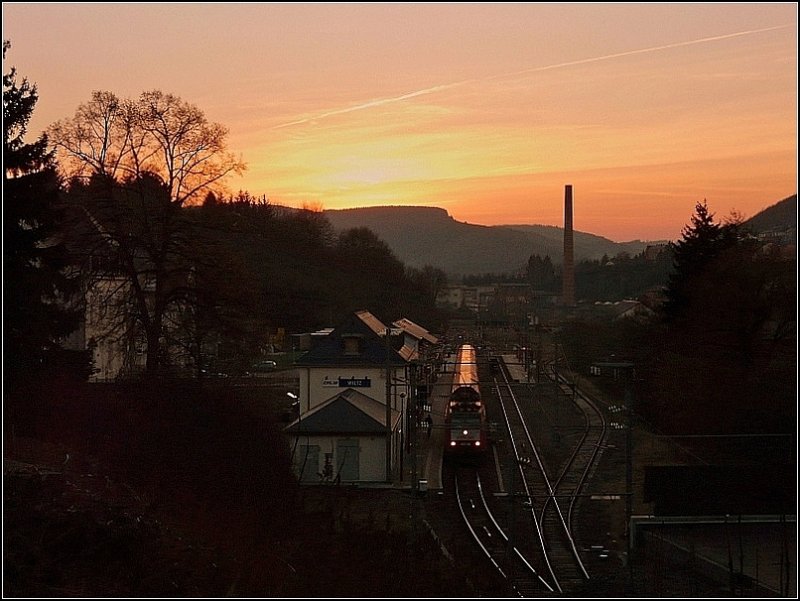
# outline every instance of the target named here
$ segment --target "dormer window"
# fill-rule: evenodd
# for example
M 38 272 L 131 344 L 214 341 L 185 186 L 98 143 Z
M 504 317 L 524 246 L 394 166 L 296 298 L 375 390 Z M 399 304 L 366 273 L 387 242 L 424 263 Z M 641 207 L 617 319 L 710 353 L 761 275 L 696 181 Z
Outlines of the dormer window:
M 361 337 L 352 335 L 350 336 L 343 336 L 344 352 L 345 355 L 359 355 L 361 352 Z

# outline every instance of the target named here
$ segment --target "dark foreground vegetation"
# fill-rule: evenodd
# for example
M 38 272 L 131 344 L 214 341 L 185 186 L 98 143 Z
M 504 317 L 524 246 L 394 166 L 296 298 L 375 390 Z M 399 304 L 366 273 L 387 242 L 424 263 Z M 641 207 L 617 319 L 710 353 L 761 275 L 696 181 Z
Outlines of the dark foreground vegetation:
M 418 596 L 473 595 L 464 580 L 455 577 L 431 537 L 419 524 L 413 529 L 408 517 L 411 499 L 397 491 L 299 488 L 290 472 L 287 445 L 274 418 L 270 395 L 237 392 L 233 387 L 212 390 L 186 385 L 88 387 L 61 381 L 26 396 L 25 410 L 17 412 L 17 426 L 4 437 L 4 595 L 29 597 L 78 596 Z

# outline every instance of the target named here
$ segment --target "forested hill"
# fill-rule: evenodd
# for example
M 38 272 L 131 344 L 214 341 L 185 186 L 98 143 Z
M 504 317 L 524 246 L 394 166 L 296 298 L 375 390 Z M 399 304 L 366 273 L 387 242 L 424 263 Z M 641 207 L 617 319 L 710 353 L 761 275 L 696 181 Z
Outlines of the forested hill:
M 416 267 L 431 265 L 442 269 L 449 274 L 509 273 L 523 268 L 531 254 L 549 255 L 554 263 L 561 263 L 563 251 L 563 230 L 559 227 L 531 225 L 499 226 L 485 226 L 456 221 L 444 209 L 432 207 L 375 207 L 340 210 L 327 210 L 323 212 L 337 231 L 358 227 L 368 227 L 387 243 L 399 259 L 408 265 Z M 575 232 L 575 259 L 600 259 L 603 255 L 614 256 L 623 251 L 633 254 L 639 253 L 650 243 L 640 241 L 619 243 L 587 233 Z
M 772 233 L 777 235 L 781 235 L 789 241 L 796 243 L 797 211 L 797 195 L 795 194 L 782 200 L 775 204 L 763 210 L 746 221 L 745 224 L 758 234 Z

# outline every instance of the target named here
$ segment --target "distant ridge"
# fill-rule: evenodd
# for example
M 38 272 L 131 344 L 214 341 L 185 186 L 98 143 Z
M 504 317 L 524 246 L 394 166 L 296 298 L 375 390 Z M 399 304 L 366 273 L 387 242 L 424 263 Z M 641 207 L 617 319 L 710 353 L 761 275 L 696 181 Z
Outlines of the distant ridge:
M 797 243 L 797 194 L 786 198 L 767 208 L 745 221 L 745 225 L 751 229 L 754 233 L 763 235 L 768 234 L 781 238 L 788 242 Z
M 387 243 L 398 258 L 408 265 L 419 268 L 428 265 L 440 268 L 450 275 L 462 275 L 492 273 L 512 273 L 523 269 L 531 255 L 549 256 L 554 263 L 561 264 L 563 248 L 563 229 L 554 226 L 534 225 L 484 226 L 455 221 L 443 208 L 412 206 L 378 206 L 362 208 L 323 211 L 336 231 L 366 226 Z M 614 256 L 622 252 L 638 254 L 649 244 L 665 243 L 666 241 L 649 242 L 639 241 L 617 243 L 599 236 L 576 231 L 574 236 L 576 260 L 600 258 L 604 255 Z

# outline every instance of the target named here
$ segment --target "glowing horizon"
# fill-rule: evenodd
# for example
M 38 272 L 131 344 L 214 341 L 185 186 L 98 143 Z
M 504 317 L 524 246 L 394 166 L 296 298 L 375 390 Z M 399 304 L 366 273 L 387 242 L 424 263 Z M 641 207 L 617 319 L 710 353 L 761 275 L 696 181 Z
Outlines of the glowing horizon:
M 181 96 L 230 129 L 230 149 L 243 155 L 249 170 L 228 185 L 289 206 L 320 205 L 327 209 L 383 205 L 438 206 L 458 220 L 487 225 L 531 223 L 562 226 L 564 184 L 574 185 L 574 228 L 616 240 L 677 239 L 698 201 L 705 199 L 720 218 L 736 210 L 747 218 L 797 191 L 797 7 L 786 4 L 640 5 L 479 4 L 475 5 L 66 5 L 4 4 L 5 38 L 13 42 L 6 61 L 39 87 L 40 98 L 28 134 L 33 136 L 55 120 L 71 115 L 98 88 L 131 97 L 146 89 L 161 89 Z

